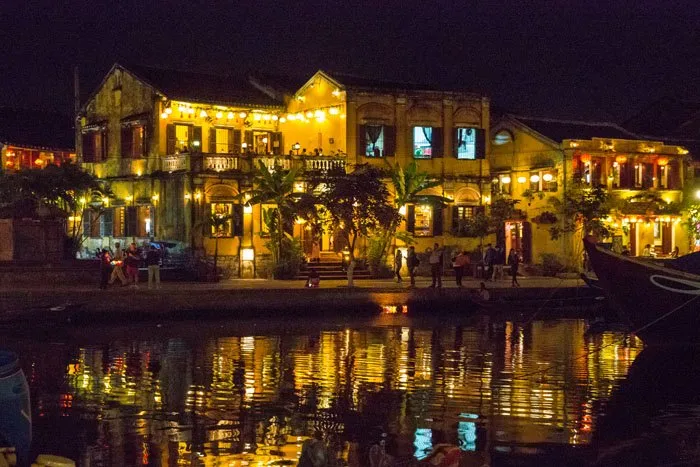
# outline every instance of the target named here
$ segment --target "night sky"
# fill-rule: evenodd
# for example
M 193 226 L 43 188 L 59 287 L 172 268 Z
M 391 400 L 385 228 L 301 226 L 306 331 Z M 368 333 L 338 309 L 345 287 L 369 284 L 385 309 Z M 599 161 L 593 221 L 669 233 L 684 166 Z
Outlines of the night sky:
M 130 1 L 2 0 L 0 7 L 0 104 L 68 112 L 72 110 L 72 68 L 79 65 L 83 98 L 91 93 L 114 61 L 230 74 L 255 69 L 305 76 L 319 68 L 394 80 L 458 87 L 486 93 L 496 107 L 532 115 L 621 121 L 655 99 L 667 95 L 700 101 L 700 1 L 650 0 L 450 1 L 409 0 L 273 2 L 146 0 Z

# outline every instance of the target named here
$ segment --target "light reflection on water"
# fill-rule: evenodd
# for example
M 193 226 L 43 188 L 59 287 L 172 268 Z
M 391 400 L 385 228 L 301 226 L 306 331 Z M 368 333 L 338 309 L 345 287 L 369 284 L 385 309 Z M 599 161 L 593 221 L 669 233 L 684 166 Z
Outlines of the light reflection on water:
M 351 465 L 363 465 L 368 443 L 377 441 L 383 430 L 393 439 L 406 439 L 417 458 L 429 452 L 434 444 L 446 442 L 470 451 L 482 451 L 495 442 L 589 444 L 601 406 L 624 376 L 642 347 L 638 340 L 609 332 L 587 338 L 583 320 L 536 321 L 523 324 L 482 319 L 465 326 L 438 326 L 384 323 L 299 334 L 261 334 L 250 336 L 173 338 L 113 341 L 103 345 L 21 343 L 17 345 L 32 391 L 35 426 L 35 449 L 68 455 L 90 465 L 246 465 L 239 462 L 297 460 L 303 440 L 322 435 L 336 455 Z

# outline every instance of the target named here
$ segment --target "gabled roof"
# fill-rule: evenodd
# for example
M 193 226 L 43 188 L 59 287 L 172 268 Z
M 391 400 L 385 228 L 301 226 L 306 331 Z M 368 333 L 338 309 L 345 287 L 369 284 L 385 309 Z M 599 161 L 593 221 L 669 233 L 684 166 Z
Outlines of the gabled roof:
M 405 91 L 445 92 L 471 93 L 463 88 L 454 86 L 430 85 L 421 83 L 394 81 L 390 81 L 352 74 L 339 72 L 328 72 L 320 70 L 329 77 L 340 84 L 344 89 L 359 90 Z
M 75 143 L 75 136 L 73 122 L 73 118 L 69 115 L 48 112 L 41 110 L 18 109 L 5 107 L 0 107 L 0 143 L 5 144 L 29 147 L 74 151 Z
M 508 115 L 507 118 L 514 120 L 556 143 L 560 143 L 565 140 L 577 140 L 575 139 L 588 140 L 594 138 L 625 139 L 630 140 L 641 139 L 635 134 L 614 123 L 606 122 L 592 122 L 554 119 L 549 118 Z
M 169 99 L 226 105 L 281 106 L 282 102 L 271 97 L 255 86 L 246 77 L 229 75 L 217 75 L 144 66 L 131 64 L 121 67 L 162 94 Z

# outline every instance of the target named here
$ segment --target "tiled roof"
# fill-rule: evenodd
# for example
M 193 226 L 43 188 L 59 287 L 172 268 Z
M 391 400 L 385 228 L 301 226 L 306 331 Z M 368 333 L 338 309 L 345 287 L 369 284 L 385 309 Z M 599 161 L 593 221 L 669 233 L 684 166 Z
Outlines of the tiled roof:
M 0 143 L 13 145 L 55 149 L 74 150 L 75 144 L 75 136 L 72 116 L 39 110 L 19 109 L 0 107 Z
M 361 76 L 352 74 L 335 72 L 329 72 L 323 71 L 329 76 L 346 88 L 355 89 L 372 89 L 392 91 L 392 90 L 413 91 L 427 91 L 450 92 L 470 92 L 463 88 L 438 85 L 431 85 L 418 83 L 394 81 L 389 81 Z
M 283 103 L 271 97 L 250 83 L 247 78 L 239 76 L 228 76 L 150 67 L 132 64 L 123 66 L 124 68 L 159 91 L 170 99 L 208 103 L 212 104 L 235 105 L 279 106 Z
M 607 138 L 624 139 L 640 139 L 638 136 L 631 132 L 614 123 L 606 122 L 591 122 L 567 120 L 534 117 L 510 116 L 515 120 L 553 141 L 559 143 L 564 140 L 577 139 Z

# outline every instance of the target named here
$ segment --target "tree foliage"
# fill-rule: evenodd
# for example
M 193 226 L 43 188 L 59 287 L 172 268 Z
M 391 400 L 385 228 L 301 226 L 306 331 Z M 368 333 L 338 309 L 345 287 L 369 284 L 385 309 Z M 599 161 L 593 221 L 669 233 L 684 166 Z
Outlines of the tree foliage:
M 550 235 L 552 239 L 557 239 L 566 233 L 578 232 L 585 235 L 592 234 L 600 238 L 610 237 L 611 233 L 604 220 L 610 212 L 612 204 L 606 189 L 600 186 L 592 187 L 577 183 L 567 188 L 562 200 L 552 197 L 548 201 L 561 218 L 561 222 L 550 227 Z

